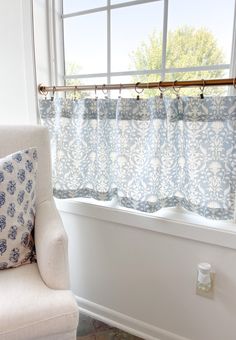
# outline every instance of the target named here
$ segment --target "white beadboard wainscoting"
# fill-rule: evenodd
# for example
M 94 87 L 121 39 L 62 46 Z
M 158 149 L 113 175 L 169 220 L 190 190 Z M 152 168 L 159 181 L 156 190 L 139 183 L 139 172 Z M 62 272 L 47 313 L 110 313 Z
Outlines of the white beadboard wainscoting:
M 69 254 L 71 277 L 71 287 L 83 312 L 127 331 L 148 340 L 158 339 L 163 340 L 236 340 L 236 228 L 235 224 L 208 221 L 191 214 L 180 214 L 174 210 L 164 210 L 156 215 L 151 215 L 139 213 L 125 209 L 119 209 L 73 200 L 57 200 L 57 205 L 60 211 L 69 239 Z M 195 294 L 197 266 L 201 262 L 209 262 L 216 273 L 214 300 L 204 298 Z

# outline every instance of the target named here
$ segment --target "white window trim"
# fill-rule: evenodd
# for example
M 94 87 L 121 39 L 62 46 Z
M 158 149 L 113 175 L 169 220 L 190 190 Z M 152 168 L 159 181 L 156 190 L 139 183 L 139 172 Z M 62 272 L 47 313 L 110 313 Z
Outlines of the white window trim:
M 233 34 L 232 43 L 231 60 L 230 77 L 236 77 L 236 0 L 235 0 L 234 17 L 234 21 Z M 230 95 L 236 95 L 236 90 L 235 88 L 231 86 L 229 92 Z
M 176 208 L 162 208 L 157 212 L 152 214 L 139 212 L 128 208 L 118 207 L 115 201 L 107 202 L 102 202 L 91 199 L 81 198 L 77 199 L 69 199 L 63 200 L 59 199 L 55 199 L 56 205 L 60 212 L 67 213 L 92 219 L 96 219 L 125 226 L 136 228 L 141 230 L 145 230 L 196 241 L 228 248 L 235 249 L 236 251 L 236 224 L 232 222 L 226 221 L 209 220 L 196 214 Z
M 75 16 L 84 15 L 88 14 L 95 13 L 102 11 L 110 10 L 120 8 L 128 7 L 137 5 L 142 4 L 155 2 L 162 1 L 162 0 L 139 0 L 126 2 L 118 4 L 114 4 L 112 5 L 110 4 L 110 0 L 108 0 L 108 5 L 106 6 L 99 7 L 86 10 L 78 11 L 62 15 L 62 19 Z M 164 0 L 165 1 L 167 0 Z
M 107 6 L 103 6 L 101 7 L 84 10 L 61 15 L 62 21 L 64 23 L 64 19 L 93 13 L 97 13 L 103 11 L 107 11 L 107 71 L 106 73 L 80 74 L 70 75 L 68 76 L 64 74 L 64 80 L 71 79 L 87 79 L 92 78 L 107 77 L 107 83 L 110 84 L 111 77 L 120 76 L 142 75 L 149 74 L 160 74 L 163 81 L 166 73 L 183 72 L 206 71 L 221 69 L 229 70 L 230 76 L 236 75 L 236 46 L 235 42 L 236 30 L 236 13 L 234 13 L 233 41 L 231 55 L 231 64 L 227 64 L 206 66 L 193 67 L 177 68 L 172 68 L 166 69 L 166 48 L 167 44 L 168 22 L 168 0 L 163 0 L 164 4 L 163 9 L 163 31 L 162 54 L 162 66 L 160 70 L 145 70 L 133 71 L 111 72 L 111 18 L 110 14 L 112 9 L 128 7 L 137 5 L 142 4 L 156 2 L 161 0 L 139 0 L 117 4 L 111 5 L 110 0 L 107 0 Z M 228 94 L 233 94 L 234 92 L 229 86 L 229 90 Z M 62 2 L 64 0 L 50 0 L 54 2 L 58 1 Z M 235 1 L 235 10 L 236 8 L 236 0 Z M 65 63 L 64 68 L 65 70 Z

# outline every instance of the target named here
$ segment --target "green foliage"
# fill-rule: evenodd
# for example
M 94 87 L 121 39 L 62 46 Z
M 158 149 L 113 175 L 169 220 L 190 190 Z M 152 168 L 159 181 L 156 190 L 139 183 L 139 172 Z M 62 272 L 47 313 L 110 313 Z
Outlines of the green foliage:
M 66 75 L 69 75 L 67 76 L 72 75 L 79 74 L 79 73 L 81 69 L 81 68 L 77 63 L 73 62 L 67 62 L 66 65 Z
M 223 52 L 219 47 L 216 39 L 210 31 L 204 28 L 196 29 L 188 26 L 184 26 L 173 31 L 168 31 L 166 55 L 166 68 L 177 68 L 199 66 L 205 66 L 223 64 L 225 63 L 225 58 Z M 137 49 L 131 53 L 131 68 L 138 70 L 161 70 L 162 64 L 162 32 L 158 33 L 154 31 L 145 42 L 141 42 Z M 172 73 L 166 73 L 165 81 L 202 79 L 219 78 L 224 78 L 224 70 L 216 70 L 214 71 L 178 72 Z M 142 75 L 133 77 L 133 82 L 147 82 L 160 81 L 160 74 L 151 74 L 149 75 Z M 213 87 L 204 89 L 206 94 L 224 94 L 227 88 L 216 88 Z M 181 91 L 184 95 L 195 95 L 200 93 L 200 90 L 195 88 L 186 88 Z M 146 96 L 156 94 L 156 90 L 145 90 Z

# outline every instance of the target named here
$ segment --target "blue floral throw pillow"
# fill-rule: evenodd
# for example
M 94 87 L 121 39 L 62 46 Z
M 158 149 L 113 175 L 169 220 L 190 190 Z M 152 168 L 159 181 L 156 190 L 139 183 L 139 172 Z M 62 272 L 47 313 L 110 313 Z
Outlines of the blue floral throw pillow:
M 0 159 L 0 269 L 4 269 L 19 266 L 23 264 L 30 263 L 35 260 L 35 253 L 33 237 L 35 213 L 35 205 L 36 195 L 35 190 L 37 166 L 37 152 L 35 148 L 31 148 L 27 150 L 20 151 Z

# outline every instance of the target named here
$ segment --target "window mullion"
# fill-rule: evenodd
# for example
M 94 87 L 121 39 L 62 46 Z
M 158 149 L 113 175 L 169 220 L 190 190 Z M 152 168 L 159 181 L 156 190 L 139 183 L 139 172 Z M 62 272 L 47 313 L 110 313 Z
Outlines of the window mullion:
M 47 17 L 48 37 L 48 51 L 49 57 L 50 77 L 50 82 L 51 84 L 55 84 L 56 79 L 56 75 L 55 70 L 56 69 L 55 62 L 55 30 L 53 16 L 54 15 L 53 11 L 54 7 L 53 4 L 53 0 L 51 0 L 47 2 Z
M 235 76 L 236 78 L 236 0 L 235 0 L 234 17 L 233 31 L 232 48 L 231 54 L 230 71 L 230 77 L 234 78 Z M 235 87 L 230 86 L 228 92 L 229 95 L 235 95 L 236 91 L 234 88 Z
M 161 80 L 163 80 L 165 79 L 166 65 L 166 59 L 167 41 L 168 23 L 168 0 L 164 0 L 164 6 L 163 23 L 163 33 L 162 50 L 162 59 Z
M 110 84 L 111 80 L 111 15 L 110 0 L 107 0 L 107 83 Z
M 230 68 L 230 64 L 222 64 L 222 65 L 200 66 L 180 68 L 167 68 L 165 69 L 165 73 L 174 73 L 179 72 L 177 73 L 189 72 L 204 71 L 225 70 Z M 157 74 L 161 74 L 161 70 L 159 69 L 152 69 L 150 70 L 139 70 L 131 71 L 133 70 L 128 71 L 112 72 L 110 72 L 110 76 L 113 77 L 121 76 L 142 75 Z M 65 76 L 65 79 L 88 78 L 105 77 L 106 77 L 108 73 L 94 73 L 92 74 L 77 74 Z

